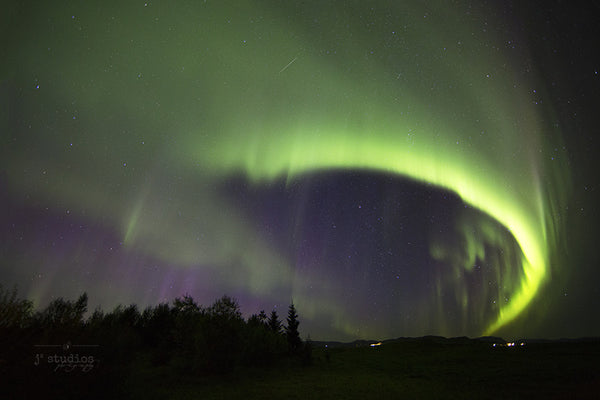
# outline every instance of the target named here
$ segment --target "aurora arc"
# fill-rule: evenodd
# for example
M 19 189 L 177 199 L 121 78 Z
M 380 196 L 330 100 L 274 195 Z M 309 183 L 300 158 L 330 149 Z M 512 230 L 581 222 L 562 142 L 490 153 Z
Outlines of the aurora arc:
M 422 120 L 389 117 L 399 113 L 385 105 L 385 100 L 367 95 L 362 98 L 362 103 L 369 111 L 362 111 L 354 105 L 349 108 L 360 115 L 368 115 L 368 126 L 361 130 L 348 128 L 344 116 L 336 123 L 311 123 L 314 111 L 308 111 L 305 119 L 290 128 L 277 126 L 253 131 L 251 127 L 239 128 L 240 134 L 233 134 L 221 144 L 210 148 L 210 153 L 197 152 L 204 165 L 214 166 L 218 170 L 233 172 L 242 171 L 254 182 L 269 181 L 283 177 L 293 179 L 308 172 L 332 169 L 366 169 L 401 175 L 455 192 L 467 203 L 493 217 L 510 231 L 518 243 L 522 252 L 523 277 L 510 302 L 499 309 L 498 316 L 485 330 L 484 334 L 491 334 L 517 317 L 533 299 L 549 273 L 550 246 L 554 243 L 558 223 L 547 213 L 555 207 L 554 200 L 547 195 L 556 193 L 543 186 L 540 170 L 547 169 L 542 159 L 532 152 L 519 154 L 520 160 L 513 157 L 500 159 L 487 152 L 485 161 L 478 153 L 453 152 L 449 144 L 436 138 L 464 136 L 443 126 L 443 122 L 425 110 Z M 517 91 L 499 78 L 495 83 L 483 83 L 481 88 L 501 98 L 493 106 L 478 93 L 471 101 L 485 103 L 478 108 L 482 112 L 481 119 L 507 121 L 490 133 L 499 141 L 526 136 L 538 146 L 543 147 L 540 134 L 549 128 L 542 123 L 544 116 L 531 100 L 527 105 L 522 98 L 511 104 L 511 96 L 528 97 Z M 490 76 L 484 72 L 491 66 L 483 63 L 469 71 L 484 79 Z M 343 96 L 339 93 L 331 94 L 325 104 L 340 107 L 336 104 Z M 549 176 L 561 182 L 569 173 L 550 171 Z M 388 97 L 379 92 L 377 96 L 398 103 L 397 94 L 387 93 Z M 337 74 L 331 71 L 330 81 L 339 81 Z M 490 54 L 489 60 L 500 61 L 497 56 Z M 505 74 L 510 76 L 510 70 L 504 63 Z M 326 66 L 309 66 L 310 69 L 321 69 Z M 494 151 L 494 144 L 488 143 L 488 150 Z M 444 101 L 452 101 L 451 96 L 438 104 L 443 107 Z M 409 93 L 415 93 L 415 87 L 409 87 Z M 519 184 L 512 179 L 519 174 Z M 376 102 L 380 107 L 371 107 Z M 494 109 L 485 109 L 486 104 Z M 323 86 L 315 83 L 314 88 Z
M 162 199 L 157 193 L 162 171 L 194 178 L 208 186 L 240 172 L 257 185 L 284 178 L 291 181 L 311 172 L 330 170 L 369 170 L 399 175 L 450 190 L 467 203 L 496 219 L 510 231 L 520 247 L 523 276 L 516 289 L 484 330 L 490 334 L 513 320 L 529 305 L 550 273 L 551 255 L 562 227 L 554 212 L 563 205 L 568 189 L 568 169 L 563 160 L 550 160 L 550 149 L 562 146 L 550 107 L 536 101 L 545 92 L 531 68 L 527 48 L 507 45 L 516 39 L 506 37 L 501 22 L 488 17 L 487 10 L 456 3 L 450 7 L 440 2 L 431 8 L 413 1 L 379 8 L 356 2 L 298 4 L 285 8 L 240 1 L 234 6 L 205 3 L 176 8 L 158 2 L 147 7 L 132 4 L 90 9 L 68 9 L 68 15 L 59 8 L 35 11 L 39 25 L 11 54 L 19 66 L 7 74 L 16 86 L 29 87 L 32 93 L 25 108 L 51 121 L 38 124 L 38 144 L 26 148 L 16 141 L 6 151 L 4 161 L 11 185 L 24 192 L 33 191 L 62 204 L 86 204 L 92 214 L 103 215 L 109 208 L 127 246 L 144 248 L 151 254 L 186 265 L 220 263 L 220 253 L 247 252 L 251 269 L 263 262 L 247 248 L 232 250 L 208 245 L 184 252 L 172 249 L 188 248 L 187 238 L 197 228 L 179 223 L 160 211 Z M 222 221 L 207 223 L 206 228 L 239 244 L 239 235 L 225 235 L 226 228 L 248 229 L 234 211 Z M 22 170 L 44 170 L 53 157 L 41 154 L 51 148 L 62 156 L 53 166 L 54 176 L 22 178 Z M 219 195 L 208 190 L 201 203 L 207 208 L 198 219 L 209 219 L 222 205 Z M 269 253 L 269 263 L 287 264 L 261 241 L 255 253 Z M 267 292 L 277 279 L 260 283 L 256 273 L 251 273 L 253 290 Z M 78 106 L 77 117 L 60 119 L 52 107 L 68 110 Z M 139 123 L 129 134 L 121 136 L 120 119 Z M 156 237 L 156 226 L 173 228 L 160 241 Z M 69 164 L 90 163 L 90 169 L 72 170 Z M 65 152 L 63 147 L 77 147 L 79 155 Z M 140 141 L 148 154 L 140 152 Z
M 525 277 L 509 305 L 501 309 L 497 320 L 486 330 L 486 334 L 490 334 L 516 317 L 531 301 L 545 278 L 548 266 L 548 253 L 545 221 L 540 210 L 533 211 L 525 204 L 515 202 L 515 195 L 509 196 L 503 188 L 495 188 L 491 185 L 487 186 L 483 183 L 483 177 L 474 176 L 468 171 L 442 158 L 413 155 L 414 148 L 406 149 L 390 146 L 385 143 L 362 142 L 358 137 L 355 142 L 350 142 L 347 147 L 340 147 L 334 137 L 329 139 L 325 133 L 314 143 L 305 143 L 306 149 L 295 146 L 287 153 L 278 146 L 275 157 L 279 162 L 271 159 L 268 154 L 258 152 L 263 159 L 263 167 L 257 164 L 257 153 L 246 154 L 247 163 L 243 166 L 246 173 L 256 180 L 265 180 L 272 179 L 285 175 L 292 179 L 297 176 L 312 170 L 323 170 L 331 168 L 348 169 L 369 169 L 398 174 L 441 187 L 455 192 L 466 202 L 490 215 L 502 223 L 514 236 L 523 251 L 523 265 Z M 534 186 L 533 198 L 540 198 L 541 194 L 537 191 Z M 308 163 L 299 162 L 294 163 L 288 160 L 312 160 Z M 347 141 L 348 136 L 343 134 Z

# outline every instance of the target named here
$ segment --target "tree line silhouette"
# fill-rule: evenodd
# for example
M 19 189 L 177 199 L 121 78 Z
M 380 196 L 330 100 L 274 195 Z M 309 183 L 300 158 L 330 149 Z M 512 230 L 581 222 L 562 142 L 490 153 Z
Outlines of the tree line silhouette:
M 236 300 L 228 296 L 223 296 L 208 307 L 197 304 L 190 294 L 177 298 L 170 303 L 162 303 L 139 310 L 136 304 L 127 306 L 119 305 L 110 312 L 105 312 L 98 308 L 86 318 L 88 297 L 85 292 L 75 301 L 56 298 L 42 311 L 35 311 L 30 300 L 18 298 L 17 290 L 4 290 L 0 285 L 0 341 L 2 348 L 0 355 L 0 374 L 11 377 L 20 367 L 31 370 L 35 356 L 44 363 L 47 354 L 59 353 L 63 354 L 84 353 L 93 355 L 96 369 L 118 382 L 135 365 L 147 365 L 151 367 L 164 367 L 178 374 L 192 376 L 229 373 L 239 367 L 269 367 L 283 360 L 305 364 L 311 363 L 311 343 L 301 341 L 298 329 L 300 321 L 294 304 L 290 304 L 285 326 L 274 309 L 268 317 L 264 310 L 244 320 Z M 54 351 L 43 346 L 62 346 Z

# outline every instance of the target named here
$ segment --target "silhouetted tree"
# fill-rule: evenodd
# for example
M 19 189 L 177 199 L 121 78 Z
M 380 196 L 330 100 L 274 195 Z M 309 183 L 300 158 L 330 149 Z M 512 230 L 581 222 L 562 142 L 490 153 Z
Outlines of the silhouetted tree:
M 99 345 L 106 362 L 114 363 L 125 366 L 132 361 L 136 353 L 143 347 L 144 343 L 142 332 L 144 328 L 142 324 L 142 316 L 135 304 L 125 306 L 118 304 L 111 313 L 106 313 L 92 335 L 94 339 L 93 344 Z
M 167 334 L 173 327 L 173 316 L 169 304 L 165 303 L 161 303 L 156 306 L 147 308 L 142 315 L 142 322 L 148 331 L 155 333 L 154 337 L 158 336 L 161 337 L 168 336 Z
M 58 327 L 71 328 L 81 324 L 83 324 L 83 316 L 87 310 L 87 304 L 88 298 L 87 293 L 83 293 L 76 302 L 69 301 L 62 298 L 58 298 L 52 301 L 42 312 L 38 314 L 38 318 L 45 327 Z
M 290 354 L 298 354 L 301 349 L 302 340 L 301 341 L 298 329 L 299 323 L 298 316 L 295 307 L 293 303 L 289 305 L 287 321 L 287 326 L 285 330 L 288 344 L 288 350 Z
M 86 340 L 90 343 L 98 344 L 97 343 L 103 334 L 102 330 L 104 329 L 104 321 L 105 315 L 103 311 L 102 311 L 98 306 L 85 322 Z
M 248 366 L 264 366 L 272 364 L 273 361 L 286 352 L 287 348 L 285 341 L 279 330 L 273 331 L 268 323 L 268 318 L 263 309 L 258 315 L 254 314 L 248 320 L 244 335 L 244 354 L 243 363 Z M 280 327 L 280 322 L 275 317 L 275 319 Z
M 242 320 L 242 315 L 240 311 L 236 300 L 226 295 L 224 295 L 214 303 L 208 308 L 207 312 L 210 317 L 217 318 L 222 318 L 226 320 Z
M 0 284 L 0 341 L 2 348 L 0 351 L 0 375 L 5 382 L 7 380 L 4 368 L 7 368 L 6 360 L 11 360 L 16 363 L 19 363 L 23 354 L 31 349 L 30 327 L 33 321 L 33 305 L 31 301 L 18 298 L 16 285 L 11 291 L 4 290 Z
M 84 293 L 75 301 L 66 300 L 61 297 L 51 301 L 43 311 L 35 313 L 32 323 L 33 330 L 39 334 L 40 343 L 61 344 L 78 341 L 84 332 L 84 315 L 87 310 L 87 294 Z
M 258 316 L 259 319 L 262 324 L 266 325 L 267 323 L 268 317 L 265 312 L 264 310 L 261 310 Z
M 262 325 L 262 323 L 259 317 L 260 316 L 256 314 L 252 314 L 248 319 L 247 323 L 249 327 L 256 328 L 261 327 Z
M 131 304 L 130 306 L 124 307 L 120 305 L 113 311 L 114 316 L 116 320 L 116 324 L 122 326 L 133 328 L 138 328 L 141 318 L 141 314 L 140 314 L 136 304 Z
M 177 298 L 173 303 L 172 313 L 174 318 L 173 340 L 176 348 L 172 351 L 173 356 L 172 365 L 181 373 L 189 373 L 193 374 L 206 367 L 205 341 L 203 335 L 202 327 L 206 319 L 205 310 L 195 302 L 191 296 L 187 294 L 181 298 Z
M 10 291 L 4 291 L 1 284 L 0 287 L 0 328 L 22 328 L 29 324 L 32 316 L 33 308 L 33 304 L 30 300 L 20 299 L 17 296 L 17 290 L 16 286 Z
M 169 304 L 165 303 L 161 303 L 153 307 L 146 308 L 142 314 L 140 323 L 142 327 L 144 339 L 147 346 L 156 348 L 166 342 L 171 342 L 171 333 L 174 327 L 174 319 Z
M 278 334 L 281 333 L 282 329 L 282 323 L 279 319 L 279 317 L 276 311 L 277 310 L 273 310 L 267 322 L 269 329 L 273 332 Z
M 206 316 L 206 322 L 202 324 L 199 332 L 202 343 L 199 344 L 199 348 L 203 351 L 202 357 L 198 358 L 202 361 L 201 367 L 210 371 L 221 373 L 231 371 L 237 364 L 241 360 L 243 347 L 242 335 L 244 324 L 238 303 L 232 298 L 228 296 L 223 296 L 207 309 Z
M 154 307 L 149 307 L 145 309 L 141 316 L 140 324 L 142 328 L 142 339 L 145 346 L 150 349 L 152 363 L 162 365 L 167 363 L 172 355 L 173 347 L 173 337 L 175 326 L 175 318 L 168 303 L 161 303 Z
M 188 293 L 181 298 L 176 298 L 173 303 L 173 311 L 178 314 L 193 315 L 201 311 L 201 307 L 195 303 L 194 299 Z
M 104 317 L 104 312 L 99 308 L 101 307 L 97 307 L 92 314 L 86 321 L 86 325 L 93 327 L 99 324 L 103 321 Z

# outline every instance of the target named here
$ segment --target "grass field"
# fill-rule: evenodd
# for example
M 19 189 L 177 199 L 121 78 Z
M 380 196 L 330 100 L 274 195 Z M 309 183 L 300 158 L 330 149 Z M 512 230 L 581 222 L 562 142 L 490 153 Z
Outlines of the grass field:
M 313 365 L 304 367 L 286 363 L 270 369 L 240 369 L 230 375 L 197 378 L 173 376 L 164 369 L 139 366 L 127 382 L 135 398 L 156 399 L 354 399 L 376 398 L 385 399 L 600 399 L 600 346 L 599 342 L 569 343 L 535 343 L 511 348 L 501 347 L 492 348 L 492 344 L 470 341 L 461 344 L 422 340 L 387 342 L 378 347 L 363 346 L 359 347 L 315 348 Z

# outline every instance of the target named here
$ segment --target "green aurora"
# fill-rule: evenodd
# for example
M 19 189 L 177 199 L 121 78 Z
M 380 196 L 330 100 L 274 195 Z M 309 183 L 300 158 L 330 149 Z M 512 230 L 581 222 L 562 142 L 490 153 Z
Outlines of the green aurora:
M 510 300 L 492 311 L 481 305 L 482 334 L 491 334 L 515 319 L 527 308 L 556 267 L 552 259 L 564 225 L 557 210 L 564 206 L 570 189 L 568 164 L 555 152 L 564 149 L 551 107 L 543 101 L 545 91 L 527 49 L 495 10 L 462 2 L 395 2 L 388 5 L 356 1 L 299 3 L 283 6 L 276 2 L 141 2 L 47 5 L 16 7 L 1 35 L 18 31 L 19 40 L 8 45 L 2 70 L 3 104 L 11 105 L 2 120 L 2 167 L 13 190 L 117 227 L 126 246 L 182 266 L 209 265 L 217 271 L 243 257 L 239 279 L 233 284 L 263 295 L 285 284 L 294 274 L 294 266 L 262 237 L 253 238 L 252 225 L 216 188 L 224 179 L 241 174 L 258 187 L 283 179 L 291 184 L 309 174 L 329 170 L 363 170 L 399 175 L 454 192 L 469 205 L 481 211 L 482 217 L 456 218 L 463 248 L 451 248 L 432 239 L 431 256 L 448 262 L 457 275 L 472 268 L 475 259 L 484 259 L 488 244 L 514 255 L 497 260 L 496 270 L 523 269 L 517 280 L 505 281 L 501 291 L 510 293 Z M 312 301 L 302 288 L 314 276 L 295 279 L 292 296 L 310 318 L 322 307 L 332 314 L 342 313 L 340 303 L 332 299 Z M 356 329 L 341 318 L 335 321 L 339 329 L 349 333 Z M 498 231 L 489 217 L 507 228 L 513 239 Z M 456 298 L 469 299 L 458 285 Z M 438 282 L 438 292 L 455 280 Z M 29 294 L 38 299 L 44 290 L 37 288 Z

